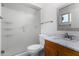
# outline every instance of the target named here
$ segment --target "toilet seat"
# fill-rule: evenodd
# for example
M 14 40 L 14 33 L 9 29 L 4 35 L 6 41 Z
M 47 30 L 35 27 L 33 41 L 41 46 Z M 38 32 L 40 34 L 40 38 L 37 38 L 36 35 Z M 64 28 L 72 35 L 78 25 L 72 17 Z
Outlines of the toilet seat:
M 34 51 L 38 51 L 42 49 L 42 46 L 39 44 L 33 44 L 35 45 L 31 45 L 27 47 L 27 50 Z
M 38 55 L 39 51 L 41 51 L 43 49 L 41 45 L 39 44 L 33 44 L 35 45 L 31 45 L 27 47 L 27 53 L 28 51 L 29 55 L 34 56 Z

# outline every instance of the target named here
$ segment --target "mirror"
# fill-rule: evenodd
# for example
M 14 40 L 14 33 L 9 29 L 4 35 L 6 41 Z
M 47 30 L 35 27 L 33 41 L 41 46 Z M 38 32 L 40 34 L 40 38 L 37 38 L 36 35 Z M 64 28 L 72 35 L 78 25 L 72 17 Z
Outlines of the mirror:
M 58 27 L 58 30 L 62 30 L 73 31 L 79 31 L 79 3 L 74 3 L 70 4 L 61 8 L 58 9 L 58 15 L 57 13 L 58 18 L 57 16 Z

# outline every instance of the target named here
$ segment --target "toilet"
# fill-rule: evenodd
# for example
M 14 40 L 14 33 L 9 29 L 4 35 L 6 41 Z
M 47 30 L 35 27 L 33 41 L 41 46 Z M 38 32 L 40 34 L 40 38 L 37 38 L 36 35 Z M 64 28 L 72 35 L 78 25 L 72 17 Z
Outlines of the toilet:
M 45 37 L 46 39 L 47 35 L 41 34 L 40 33 L 39 38 L 40 44 L 34 44 L 27 47 L 27 53 L 28 51 L 29 55 L 34 56 L 38 55 L 39 51 L 43 50 L 44 46 L 44 42 L 45 44 L 44 39 Z

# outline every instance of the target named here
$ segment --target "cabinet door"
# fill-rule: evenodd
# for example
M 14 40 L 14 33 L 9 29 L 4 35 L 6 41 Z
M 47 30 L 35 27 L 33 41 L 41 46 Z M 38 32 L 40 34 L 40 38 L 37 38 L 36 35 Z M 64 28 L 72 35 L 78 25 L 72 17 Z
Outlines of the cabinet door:
M 57 54 L 57 52 L 55 48 L 53 48 L 46 46 L 45 49 L 45 56 L 56 56 Z
M 48 56 L 57 56 L 57 45 L 56 44 L 46 40 L 45 42 L 45 46 L 44 51 L 45 49 L 45 55 Z
M 66 56 L 79 56 L 79 52 L 74 51 L 66 48 L 63 52 L 63 55 Z
M 79 56 L 79 52 L 77 52 L 71 49 L 67 48 L 63 46 L 59 46 L 60 49 L 59 50 L 60 55 L 63 56 Z

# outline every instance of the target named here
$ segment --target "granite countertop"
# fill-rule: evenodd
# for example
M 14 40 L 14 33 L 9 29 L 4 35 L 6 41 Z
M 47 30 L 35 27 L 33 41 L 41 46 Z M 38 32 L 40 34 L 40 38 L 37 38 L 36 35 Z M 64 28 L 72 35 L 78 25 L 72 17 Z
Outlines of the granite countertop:
M 71 48 L 71 49 L 79 52 L 79 40 L 67 40 L 64 38 L 58 38 L 51 36 L 52 37 L 44 38 L 49 41 L 54 42 L 61 45 L 66 47 Z

